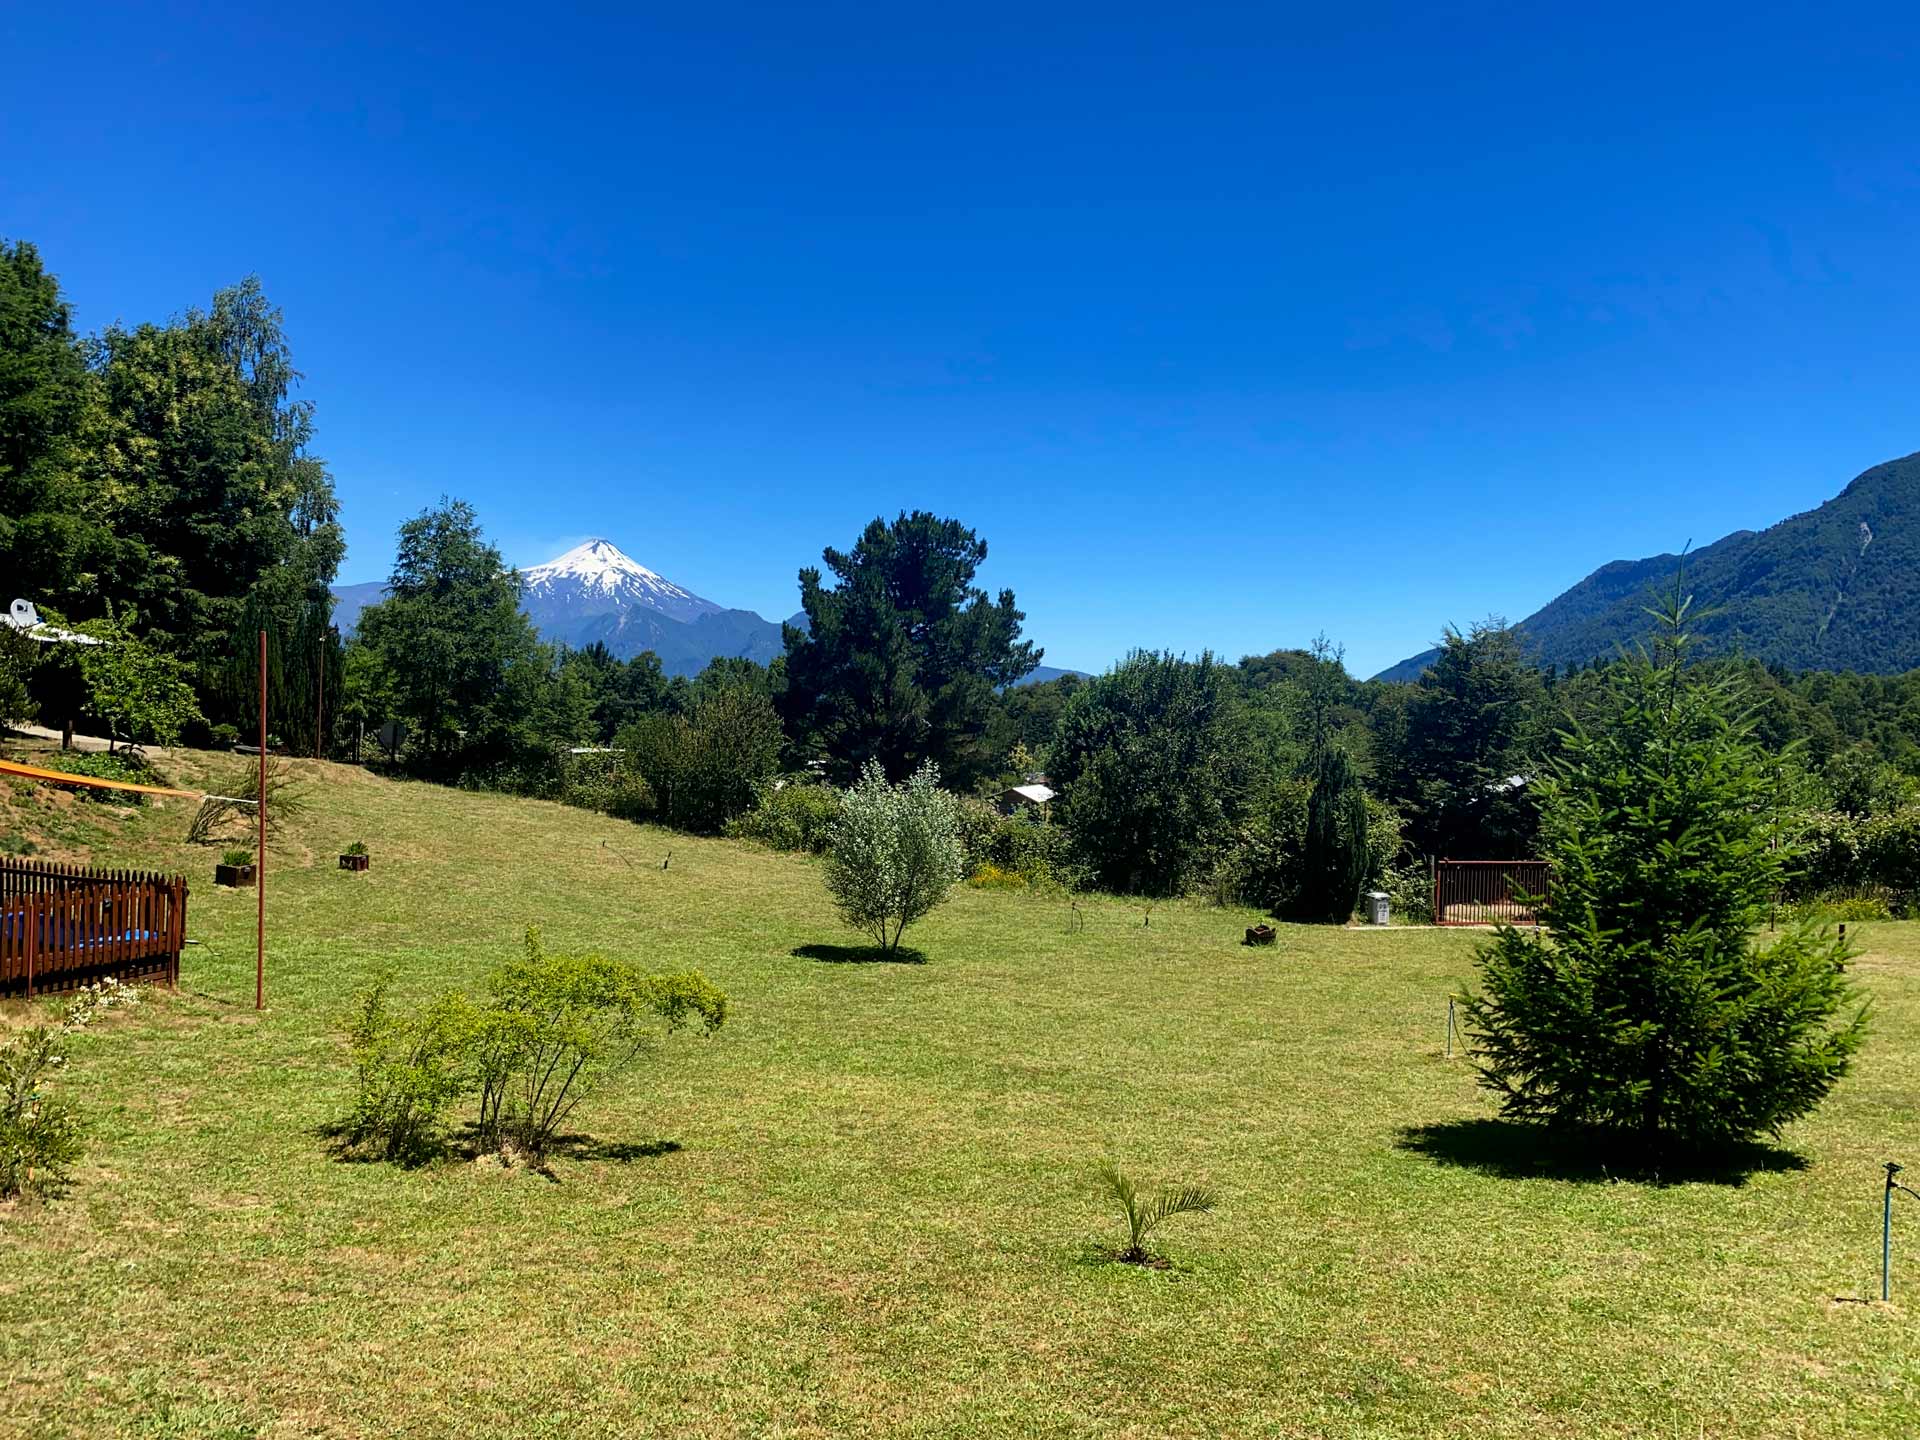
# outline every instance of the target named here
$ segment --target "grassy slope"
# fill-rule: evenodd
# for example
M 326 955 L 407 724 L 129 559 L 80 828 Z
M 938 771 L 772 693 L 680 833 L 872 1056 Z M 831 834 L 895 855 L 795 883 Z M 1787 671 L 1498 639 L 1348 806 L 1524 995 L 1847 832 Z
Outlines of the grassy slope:
M 1810 1168 L 1757 1171 L 1744 1184 L 1608 1185 L 1448 1162 L 1405 1145 L 1405 1130 L 1488 1115 L 1466 1066 L 1440 1057 L 1445 993 L 1470 968 L 1470 935 L 1287 930 L 1271 953 L 1235 945 L 1244 914 L 1095 904 L 1073 935 L 1060 902 L 966 891 L 913 934 L 928 964 L 849 964 L 794 957 L 796 946 L 844 941 L 808 862 L 611 823 L 555 806 L 394 784 L 327 767 L 324 792 L 272 876 L 271 1009 L 252 1012 L 252 896 L 202 885 L 214 855 L 179 846 L 180 804 L 131 815 L 8 796 L 0 827 L 100 838 L 96 857 L 185 867 L 195 879 L 184 993 L 81 1040 L 72 1083 L 98 1120 L 92 1150 L 67 1200 L 0 1215 L 0 1434 L 1474 1435 L 1892 1434 L 1920 1422 L 1920 1345 L 1904 1309 L 1845 1303 L 1876 1280 L 1879 1160 L 1912 1152 L 1920 926 L 1869 927 L 1860 972 L 1880 1007 L 1876 1040 L 1835 1101 L 1790 1137 Z M 681 1041 L 579 1118 L 600 1148 L 556 1165 L 557 1181 L 454 1163 L 415 1172 L 335 1162 L 316 1133 L 344 1094 L 337 1018 L 354 986 L 390 962 L 413 994 L 480 977 L 535 920 L 556 945 L 603 945 L 667 966 L 699 965 L 735 997 L 736 1018 L 713 1042 Z M 1159 1274 L 1099 1262 L 1116 1229 L 1090 1178 L 1103 1154 L 1150 1178 L 1204 1178 L 1222 1193 L 1217 1214 L 1173 1222 L 1163 1239 L 1178 1268 Z M 1920 1298 L 1920 1209 L 1909 1208 L 1905 1292 Z M 365 877 L 326 868 L 357 837 L 376 855 Z

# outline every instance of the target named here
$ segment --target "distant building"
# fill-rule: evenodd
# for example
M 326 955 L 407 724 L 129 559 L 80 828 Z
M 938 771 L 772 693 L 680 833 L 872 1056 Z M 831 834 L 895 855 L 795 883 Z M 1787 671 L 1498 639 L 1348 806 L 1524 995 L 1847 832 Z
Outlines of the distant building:
M 1002 814 L 1012 816 L 1026 809 L 1043 811 L 1056 797 L 1057 792 L 1044 783 L 1029 783 L 1008 788 L 999 796 L 999 807 Z

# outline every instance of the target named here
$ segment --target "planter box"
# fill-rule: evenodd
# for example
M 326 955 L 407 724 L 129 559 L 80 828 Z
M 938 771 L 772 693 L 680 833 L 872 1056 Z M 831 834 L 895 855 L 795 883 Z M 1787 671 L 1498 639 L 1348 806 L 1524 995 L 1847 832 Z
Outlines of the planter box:
M 239 887 L 247 887 L 255 884 L 255 866 L 251 864 L 240 866 L 229 865 L 222 863 L 215 866 L 215 884 L 220 886 Z
M 1263 924 L 1246 928 L 1245 935 L 1245 944 L 1252 946 L 1257 945 L 1272 945 L 1276 939 L 1276 931 L 1269 925 Z
M 346 871 L 359 872 L 367 871 L 370 864 L 370 855 L 363 855 L 341 854 L 339 858 L 339 868 Z

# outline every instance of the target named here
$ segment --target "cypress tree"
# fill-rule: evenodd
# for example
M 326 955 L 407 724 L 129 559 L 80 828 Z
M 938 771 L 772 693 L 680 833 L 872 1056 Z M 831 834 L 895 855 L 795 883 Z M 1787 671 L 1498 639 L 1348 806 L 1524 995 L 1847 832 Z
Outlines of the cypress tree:
M 1367 870 L 1367 813 L 1364 794 L 1344 749 L 1329 745 L 1320 751 L 1314 787 L 1308 802 L 1302 860 L 1302 877 L 1295 918 L 1313 922 L 1344 924 L 1350 919 Z

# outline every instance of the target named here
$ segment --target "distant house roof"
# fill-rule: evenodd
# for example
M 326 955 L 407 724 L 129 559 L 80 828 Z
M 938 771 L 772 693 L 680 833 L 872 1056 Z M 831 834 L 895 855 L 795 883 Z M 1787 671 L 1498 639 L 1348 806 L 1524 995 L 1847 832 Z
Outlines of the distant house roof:
M 84 645 L 98 645 L 104 643 L 97 638 L 57 627 L 41 621 L 34 605 L 23 599 L 15 599 L 4 617 L 0 618 L 10 628 L 24 632 L 33 640 L 43 643 L 70 643 Z
M 1010 798 L 1014 798 L 1036 805 L 1045 805 L 1055 798 L 1057 792 L 1043 784 L 1028 784 L 1012 787 L 1004 793 Z

